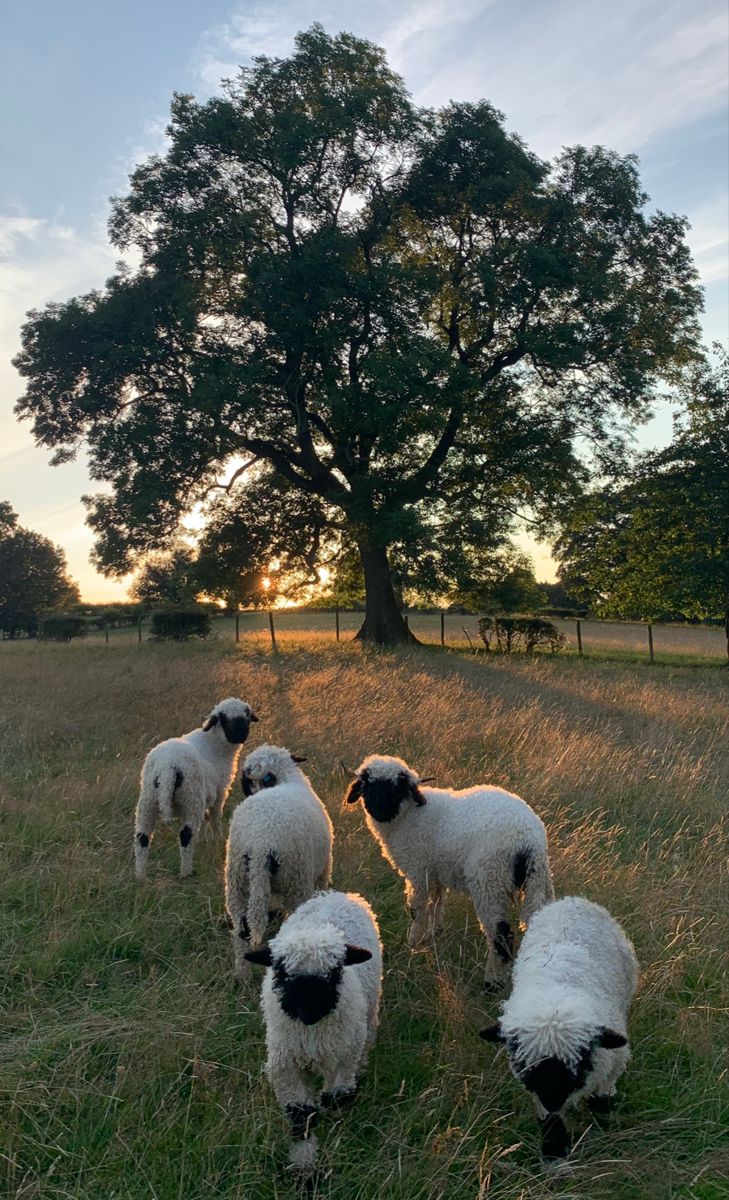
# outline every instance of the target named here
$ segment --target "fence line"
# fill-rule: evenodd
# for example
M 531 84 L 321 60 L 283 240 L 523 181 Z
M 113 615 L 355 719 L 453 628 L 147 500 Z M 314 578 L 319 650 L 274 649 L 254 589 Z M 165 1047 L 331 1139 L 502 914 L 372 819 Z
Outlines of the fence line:
M 582 618 L 552 618 L 557 628 L 570 633 L 570 648 L 580 657 L 590 656 L 590 650 L 603 655 L 611 651 L 644 655 L 652 666 L 659 660 L 661 649 L 673 658 L 724 659 L 722 627 L 695 626 L 613 621 L 586 621 Z M 213 618 L 213 631 L 220 619 L 232 621 L 230 633 L 236 644 L 241 644 L 243 635 L 267 631 L 272 650 L 279 650 L 279 633 L 331 633 L 338 642 L 351 631 L 352 637 L 365 614 L 360 611 L 343 609 L 338 605 L 330 610 L 308 610 L 268 609 L 240 610 Z M 443 649 L 465 647 L 464 638 L 471 652 L 477 655 L 485 652 L 475 628 L 477 618 L 442 610 L 426 613 L 414 610 L 403 613 L 404 624 L 429 645 L 439 645 Z M 128 642 L 123 633 L 128 628 L 133 640 L 135 627 L 137 643 L 141 646 L 148 618 L 140 617 L 134 624 L 112 627 L 106 622 L 89 635 L 103 638 L 105 646 Z M 656 645 L 655 630 L 675 635 L 673 644 Z M 685 644 L 692 633 L 708 640 L 704 647 Z M 256 629 L 240 627 L 245 619 L 260 618 L 262 625 Z M 343 625 L 342 617 L 355 617 L 354 628 Z M 634 636 L 620 640 L 623 630 L 627 635 L 632 629 Z M 564 629 L 566 624 L 574 624 L 574 634 Z M 470 633 L 464 621 L 472 625 Z

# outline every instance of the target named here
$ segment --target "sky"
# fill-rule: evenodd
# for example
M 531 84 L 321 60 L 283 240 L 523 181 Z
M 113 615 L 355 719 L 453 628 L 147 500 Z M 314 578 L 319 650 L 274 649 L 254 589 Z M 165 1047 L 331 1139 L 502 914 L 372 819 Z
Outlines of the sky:
M 9 499 L 24 525 L 45 534 L 65 549 L 70 570 L 88 601 L 125 599 L 127 583 L 101 578 L 88 563 L 92 542 L 80 496 L 95 489 L 83 460 L 52 469 L 48 451 L 35 448 L 28 423 L 18 423 L 11 410 L 23 387 L 11 364 L 26 311 L 103 285 L 118 257 L 105 235 L 109 196 L 124 192 L 129 171 L 145 156 L 162 149 L 171 93 L 182 90 L 204 100 L 256 54 L 287 55 L 296 32 L 319 20 L 330 33 L 345 29 L 382 45 L 418 103 L 436 106 L 451 100 L 487 99 L 505 113 L 507 122 L 543 158 L 553 157 L 565 145 L 600 143 L 639 157 L 642 182 L 654 208 L 688 215 L 692 228 L 688 238 L 705 288 L 704 330 L 707 344 L 729 339 L 729 9 L 724 0 L 401 0 L 300 0 L 235 3 L 225 0 L 51 0 L 4 0 L 0 47 L 0 347 L 0 499 Z M 644 446 L 666 444 L 671 432 L 671 410 L 665 404 L 638 436 Z M 524 542 L 534 555 L 538 578 L 554 577 L 548 547 Z

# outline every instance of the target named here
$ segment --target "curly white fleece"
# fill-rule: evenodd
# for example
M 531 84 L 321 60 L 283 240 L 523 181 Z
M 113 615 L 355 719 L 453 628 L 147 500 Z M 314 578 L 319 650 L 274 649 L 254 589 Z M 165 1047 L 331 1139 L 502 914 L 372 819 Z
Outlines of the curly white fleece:
M 557 1057 L 572 1067 L 603 1027 L 627 1036 L 628 1011 L 638 982 L 638 965 L 631 941 L 606 909 L 582 897 L 567 897 L 544 906 L 533 918 L 526 932 L 514 964 L 512 993 L 503 1005 L 500 1028 L 509 1045 L 509 1060 L 516 1074 L 548 1057 Z M 609 1050 L 597 1047 L 592 1051 L 593 1067 L 582 1089 L 571 1096 L 570 1104 L 587 1094 L 613 1095 L 616 1082 L 630 1060 L 629 1046 Z
M 215 835 L 222 837 L 222 812 L 236 769 L 242 746 L 228 741 L 222 724 L 219 720 L 207 728 L 197 728 L 179 737 L 170 738 L 156 745 L 148 754 L 142 768 L 140 794 L 135 815 L 135 871 L 138 881 L 145 878 L 149 846 L 157 820 L 179 821 L 181 829 L 189 825 L 189 841 L 180 847 L 181 877 L 192 873 L 194 842 L 207 812 Z M 252 706 L 237 698 L 228 698 L 216 704 L 205 723 L 223 713 L 231 720 L 241 717 L 251 720 Z
M 430 922 L 437 927 L 444 890 L 450 888 L 470 895 L 479 921 L 491 949 L 489 974 L 497 980 L 509 967 L 493 950 L 498 922 L 506 920 L 515 890 L 513 879 L 515 856 L 520 853 L 530 854 L 530 869 L 524 888 L 521 917 L 524 923 L 553 896 L 545 827 L 533 809 L 522 798 L 496 787 L 480 785 L 458 790 L 424 786 L 420 788 L 426 803 L 420 807 L 407 798 L 394 821 L 378 822 L 366 812 L 366 821 L 385 858 L 406 880 L 406 899 L 414 918 L 409 937 L 412 945 L 422 939 Z M 366 770 L 371 778 L 394 779 L 403 771 L 418 785 L 420 776 L 399 757 L 369 755 L 357 770 L 358 777 Z
M 382 948 L 376 918 L 368 903 L 357 894 L 332 891 L 317 894 L 290 915 L 270 944 L 274 965 L 280 961 L 291 974 L 324 974 L 344 962 L 346 944 L 368 949 L 372 956 L 367 962 L 342 967 L 337 1007 L 316 1024 L 308 1026 L 288 1016 L 282 1009 L 274 984 L 274 967 L 268 969 L 263 983 L 261 1001 L 266 1028 L 267 1061 L 266 1070 L 279 1105 L 310 1105 L 317 1108 L 321 1092 L 313 1087 L 312 1076 L 321 1077 L 323 1091 L 335 1094 L 351 1094 L 376 1036 L 382 980 Z M 313 1134 L 289 1147 L 292 1165 L 312 1166 L 316 1155 L 316 1139 Z
M 235 975 L 241 982 L 249 977 L 250 968 L 243 955 L 250 947 L 262 944 L 265 939 L 271 908 L 291 912 L 319 889 L 327 887 L 331 878 L 333 830 L 329 815 L 304 772 L 293 760 L 289 751 L 280 747 L 260 746 L 248 755 L 243 765 L 243 771 L 255 786 L 270 770 L 280 782 L 249 795 L 233 812 L 227 841 L 225 871 L 226 905 L 232 924 Z

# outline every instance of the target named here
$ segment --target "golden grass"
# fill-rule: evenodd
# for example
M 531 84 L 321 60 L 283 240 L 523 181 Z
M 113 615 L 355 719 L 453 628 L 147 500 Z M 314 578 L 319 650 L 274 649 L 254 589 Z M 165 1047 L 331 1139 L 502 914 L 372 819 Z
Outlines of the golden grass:
M 262 712 L 256 736 L 308 755 L 311 776 L 336 824 L 335 884 L 366 894 L 380 916 L 387 964 L 381 1032 L 356 1105 L 344 1116 L 321 1123 L 322 1165 L 311 1194 L 333 1200 L 580 1197 L 586 1200 L 714 1200 L 729 1195 L 727 1031 L 729 695 L 723 671 L 664 667 L 659 670 L 567 658 L 472 658 L 425 649 L 375 653 L 316 634 L 283 633 L 277 657 L 250 642 L 172 647 L 128 643 L 0 646 L 3 705 L 0 739 L 3 927 L 3 1040 L 0 1046 L 0 1178 L 8 1196 L 175 1200 L 203 1196 L 256 1200 L 297 1194 L 283 1167 L 284 1127 L 261 1073 L 262 1033 L 255 994 L 232 994 L 228 934 L 222 926 L 221 853 L 208 845 L 199 854 L 198 877 L 186 886 L 177 881 L 175 840 L 163 832 L 153 844 L 147 887 L 132 883 L 131 824 L 138 768 L 149 745 L 198 722 L 215 699 L 234 693 L 253 700 Z M 453 897 L 446 908 L 447 932 L 437 947 L 411 954 L 406 945 L 401 883 L 381 859 L 356 809 L 342 809 L 343 760 L 353 764 L 370 751 L 397 752 L 445 784 L 489 780 L 524 794 L 548 824 L 557 893 L 579 892 L 608 905 L 634 938 L 643 974 L 633 1018 L 633 1062 L 622 1084 L 622 1103 L 607 1133 L 579 1118 L 586 1135 L 569 1163 L 550 1173 L 542 1167 L 529 1101 L 476 1032 L 497 1010 L 482 991 L 483 945 L 469 904 Z

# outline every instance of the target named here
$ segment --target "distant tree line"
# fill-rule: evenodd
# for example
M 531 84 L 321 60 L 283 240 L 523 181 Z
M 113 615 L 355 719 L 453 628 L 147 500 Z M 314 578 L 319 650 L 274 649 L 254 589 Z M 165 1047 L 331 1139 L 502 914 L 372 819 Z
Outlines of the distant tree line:
M 65 556 L 62 549 L 40 534 L 19 525 L 17 515 L 6 500 L 0 503 L 0 626 L 3 638 L 16 638 L 20 636 L 36 636 L 40 620 L 44 612 L 67 609 L 79 601 L 78 587 L 68 576 Z

